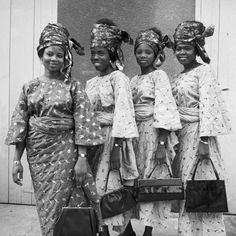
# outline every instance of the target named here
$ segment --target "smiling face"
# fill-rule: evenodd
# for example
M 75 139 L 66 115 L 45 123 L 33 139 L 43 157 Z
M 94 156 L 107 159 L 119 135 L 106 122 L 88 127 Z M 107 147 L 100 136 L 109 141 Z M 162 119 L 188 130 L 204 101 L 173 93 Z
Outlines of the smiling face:
M 109 53 L 107 49 L 103 47 L 94 47 L 92 48 L 91 49 L 91 61 L 97 71 L 99 71 L 101 75 L 103 75 L 107 74 L 112 70 L 113 70 L 112 66 L 111 66 Z
M 152 48 L 148 45 L 144 43 L 141 43 L 137 48 L 135 52 L 136 60 L 139 65 L 142 68 L 140 69 L 152 70 L 154 69 L 153 64 L 155 60 L 156 56 Z
M 197 57 L 195 46 L 193 44 L 187 43 L 178 43 L 176 46 L 175 50 L 175 54 L 180 64 L 184 65 L 182 66 L 187 66 L 192 64 L 192 63 L 196 62 L 196 55 Z
M 64 58 L 65 54 L 63 49 L 59 46 L 50 46 L 46 48 L 45 48 L 41 58 L 41 60 L 43 64 L 46 71 L 50 73 L 60 72 L 63 69 L 64 65 Z

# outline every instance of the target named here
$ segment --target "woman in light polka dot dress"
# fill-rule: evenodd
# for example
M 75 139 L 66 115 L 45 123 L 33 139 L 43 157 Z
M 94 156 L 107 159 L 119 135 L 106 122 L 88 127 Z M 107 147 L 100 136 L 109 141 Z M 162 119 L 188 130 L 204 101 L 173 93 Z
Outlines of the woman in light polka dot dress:
M 175 160 L 175 163 L 178 177 L 182 178 L 184 183 L 192 177 L 194 170 L 199 158 L 208 158 L 210 157 L 216 168 L 220 178 L 224 178 L 224 169 L 223 160 L 220 154 L 217 138 L 218 135 L 228 134 L 231 130 L 231 128 L 217 79 L 209 65 L 210 60 L 204 48 L 205 38 L 211 36 L 215 30 L 211 26 L 207 28 L 200 22 L 194 21 L 187 21 L 178 25 L 175 31 L 174 38 L 174 48 L 175 54 L 180 64 L 183 65 L 183 71 L 173 78 L 173 92 L 180 114 L 183 128 L 178 132 L 179 144 L 179 150 Z M 178 236 L 224 236 L 226 235 L 223 217 L 223 213 L 188 213 L 185 209 L 185 201 L 181 201 L 180 205 L 178 231 Z M 196 179 L 216 179 L 210 160 L 205 159 L 199 163 L 196 173 Z M 199 55 L 204 63 L 200 63 L 196 60 Z
M 134 110 L 132 100 L 132 96 L 129 84 L 129 79 L 124 73 L 120 71 L 123 67 L 122 52 L 120 48 L 122 41 L 127 42 L 131 42 L 128 33 L 120 30 L 110 19 L 102 19 L 97 22 L 91 32 L 91 60 L 99 75 L 88 81 L 86 86 L 86 90 L 97 119 L 100 121 L 102 128 L 106 134 L 106 139 L 102 153 L 98 157 L 93 168 L 95 173 L 97 190 L 100 195 L 103 195 L 107 192 L 105 187 L 109 168 L 114 169 L 120 169 L 125 184 L 133 184 L 133 180 L 138 176 L 137 168 L 131 140 L 138 135 L 134 114 Z M 131 212 L 127 212 L 104 220 L 106 226 L 112 226 L 113 229 L 121 233 L 129 220 Z M 121 187 L 118 171 L 112 171 L 109 176 L 107 193 Z M 124 159 L 117 154 L 121 148 L 125 148 L 125 155 Z M 108 228 L 104 235 L 109 236 Z
M 27 156 L 34 189 L 38 213 L 43 236 L 52 236 L 54 226 L 60 214 L 62 207 L 69 204 L 74 206 L 86 204 L 84 193 L 80 186 L 81 182 L 86 193 L 99 214 L 99 199 L 90 169 L 87 164 L 86 155 L 86 146 L 101 144 L 104 140 L 99 123 L 96 122 L 89 110 L 90 104 L 88 99 L 79 82 L 70 77 L 70 71 L 72 64 L 72 59 L 70 49 L 72 45 L 69 41 L 69 34 L 66 28 L 58 24 L 48 24 L 42 32 L 37 50 L 41 61 L 44 67 L 44 75 L 30 81 L 23 86 L 20 96 L 12 117 L 12 120 L 6 140 L 6 144 L 16 146 L 15 151 L 13 169 L 13 180 L 17 185 L 22 185 L 23 169 L 21 162 L 21 157 L 26 147 Z M 77 53 L 82 54 L 82 49 L 78 43 L 74 41 L 73 47 L 76 49 Z

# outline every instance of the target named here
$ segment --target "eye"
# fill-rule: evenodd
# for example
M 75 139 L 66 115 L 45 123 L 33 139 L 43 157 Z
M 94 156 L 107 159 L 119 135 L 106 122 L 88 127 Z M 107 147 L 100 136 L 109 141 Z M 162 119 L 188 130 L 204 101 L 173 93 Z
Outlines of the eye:
M 62 54 L 58 54 L 57 57 L 59 58 L 63 58 L 65 56 Z

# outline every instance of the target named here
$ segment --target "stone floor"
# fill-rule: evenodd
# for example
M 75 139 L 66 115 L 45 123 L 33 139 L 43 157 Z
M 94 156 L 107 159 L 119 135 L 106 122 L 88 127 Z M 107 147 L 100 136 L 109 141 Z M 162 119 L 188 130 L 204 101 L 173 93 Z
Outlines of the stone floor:
M 36 210 L 34 206 L 16 205 L 4 204 L 0 204 L 0 236 L 40 236 L 40 232 L 38 220 Z M 169 221 L 170 228 L 168 226 L 168 232 L 160 231 L 156 232 L 156 231 L 153 232 L 153 236 L 176 236 L 177 228 L 177 216 L 173 214 Z M 236 236 L 236 216 L 225 216 L 225 221 L 227 232 L 227 236 Z M 137 236 L 142 236 L 143 228 L 137 221 L 133 221 L 132 223 L 135 229 Z M 115 233 L 111 233 L 111 236 L 115 236 Z

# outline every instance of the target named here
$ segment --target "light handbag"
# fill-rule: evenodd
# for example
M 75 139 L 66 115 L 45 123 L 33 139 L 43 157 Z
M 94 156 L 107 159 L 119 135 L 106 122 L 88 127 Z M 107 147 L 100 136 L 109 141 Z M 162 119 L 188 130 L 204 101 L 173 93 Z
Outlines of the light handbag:
M 183 183 L 181 179 L 179 178 L 173 178 L 168 165 L 167 163 L 164 163 L 166 166 L 169 172 L 171 178 L 170 179 L 138 179 L 136 183 L 136 198 L 137 202 L 153 202 L 158 201 L 177 200 L 183 200 L 184 198 L 184 192 Z M 152 177 L 151 176 L 158 164 L 157 163 L 148 177 L 148 178 Z
M 211 159 L 207 158 L 211 163 L 216 177 L 216 180 L 195 180 L 195 176 L 197 168 L 201 160 L 202 159 L 199 159 L 194 170 L 193 175 L 191 180 L 187 180 L 186 193 L 186 202 L 185 204 L 186 212 L 228 212 L 228 209 L 226 193 L 225 184 L 224 180 L 219 180 L 219 176 L 213 163 Z
M 97 221 L 96 214 L 93 208 L 91 207 L 63 207 L 62 212 L 58 220 L 55 225 L 54 232 L 53 236 L 96 236 L 97 234 Z
M 102 196 L 101 201 L 101 210 L 103 219 L 108 218 L 123 213 L 131 209 L 136 206 L 137 203 L 135 199 L 134 195 L 132 191 L 129 187 L 124 187 L 120 171 L 118 169 L 120 180 L 123 186 L 117 190 L 108 193 Z M 107 191 L 107 188 L 109 176 L 111 170 L 109 170 L 107 177 L 106 185 L 105 187 L 105 191 Z

